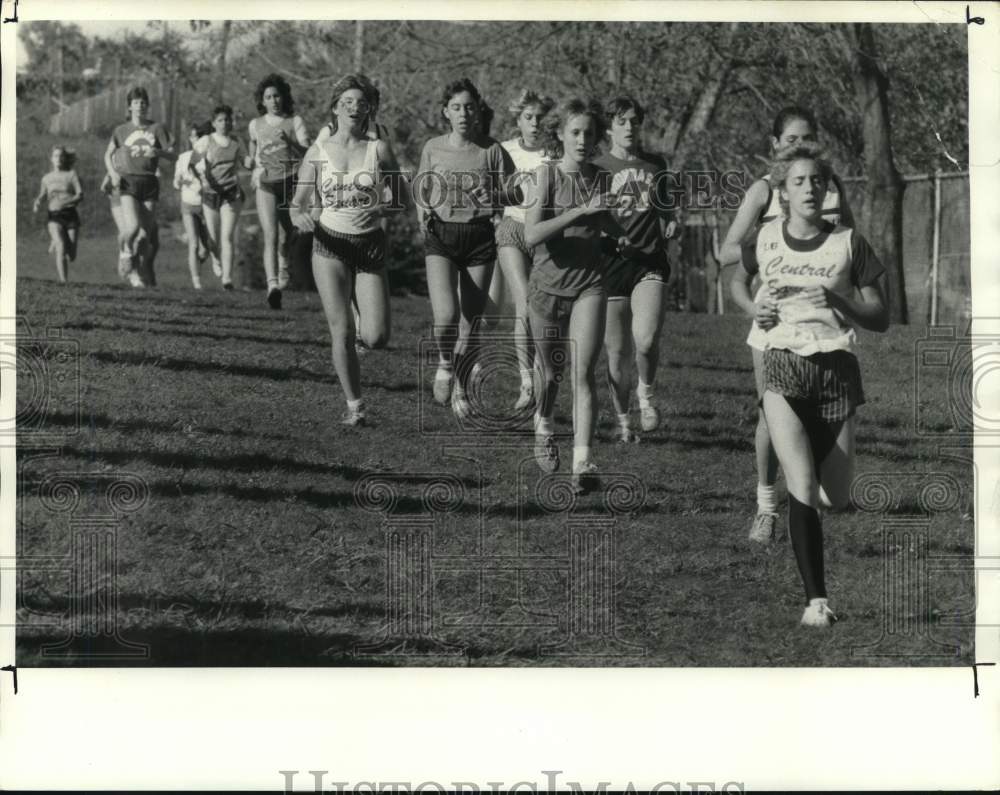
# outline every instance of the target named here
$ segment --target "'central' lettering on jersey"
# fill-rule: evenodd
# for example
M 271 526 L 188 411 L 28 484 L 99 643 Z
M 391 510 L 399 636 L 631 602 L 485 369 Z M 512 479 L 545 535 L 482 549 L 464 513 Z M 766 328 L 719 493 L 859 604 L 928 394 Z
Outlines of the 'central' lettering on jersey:
M 357 208 L 366 209 L 375 207 L 378 202 L 378 192 L 373 183 L 372 175 L 363 172 L 356 175 L 350 183 L 344 185 L 344 175 L 340 174 L 325 178 L 321 184 L 320 191 L 323 201 L 323 206 L 329 208 Z
M 784 264 L 783 257 L 778 255 L 764 266 L 763 272 L 765 276 L 790 275 L 830 279 L 834 277 L 836 272 L 836 263 L 824 268 L 813 266 L 807 263 L 797 264 Z

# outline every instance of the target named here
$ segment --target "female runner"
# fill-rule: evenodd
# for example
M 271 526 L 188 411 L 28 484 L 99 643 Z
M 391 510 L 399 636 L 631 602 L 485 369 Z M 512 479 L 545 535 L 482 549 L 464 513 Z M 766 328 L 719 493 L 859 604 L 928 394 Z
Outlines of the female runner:
M 764 289 L 756 307 L 756 324 L 766 332 L 763 359 L 763 408 L 777 456 L 785 475 L 789 497 L 788 524 L 790 537 L 808 602 L 801 623 L 806 626 L 825 627 L 837 619 L 828 605 L 825 580 L 820 486 L 830 507 L 846 507 L 854 470 L 856 408 L 865 402 L 856 352 L 856 327 L 883 333 L 889 325 L 886 273 L 867 241 L 850 228 L 825 221 L 822 202 L 833 172 L 815 143 L 802 142 L 778 151 L 770 176 L 787 218 L 778 218 L 761 227 L 753 241 L 743 246 L 742 262 L 746 273 L 761 277 Z
M 757 496 L 757 510 L 749 535 L 750 540 L 767 544 L 773 539 L 777 516 L 777 498 L 775 493 L 778 465 L 764 413 L 761 407 L 755 433 L 755 459 L 758 473 Z M 782 212 L 777 191 L 773 189 L 769 174 L 751 184 L 720 250 L 720 257 L 722 265 L 731 265 L 740 262 L 740 244 L 761 225 L 781 216 Z M 808 109 L 792 106 L 780 110 L 773 123 L 771 141 L 772 156 L 779 148 L 816 140 L 817 125 L 813 115 Z M 824 219 L 853 228 L 854 223 L 843 187 L 838 177 L 834 174 L 824 198 Z M 731 286 L 734 301 L 752 318 L 757 310 L 750 291 L 752 279 L 741 269 L 736 269 Z M 754 324 L 746 341 L 751 348 L 758 401 L 763 396 L 762 361 L 764 344 L 762 330 Z

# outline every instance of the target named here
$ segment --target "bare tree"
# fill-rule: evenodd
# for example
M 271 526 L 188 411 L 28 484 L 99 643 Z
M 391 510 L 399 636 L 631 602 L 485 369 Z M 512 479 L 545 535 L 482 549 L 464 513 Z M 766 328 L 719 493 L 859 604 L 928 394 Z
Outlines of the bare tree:
M 866 235 L 888 270 L 892 321 L 907 324 L 908 316 L 902 255 L 902 211 L 904 183 L 894 163 L 890 123 L 889 80 L 879 63 L 875 30 L 870 23 L 855 23 L 849 29 L 839 28 L 850 63 L 854 65 L 853 78 L 857 103 L 861 112 L 866 180 L 863 206 L 860 214 Z

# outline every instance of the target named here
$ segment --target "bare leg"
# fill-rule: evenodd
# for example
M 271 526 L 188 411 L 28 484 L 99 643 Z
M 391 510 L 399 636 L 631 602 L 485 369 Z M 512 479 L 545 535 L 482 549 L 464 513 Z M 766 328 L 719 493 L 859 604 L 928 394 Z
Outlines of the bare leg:
M 614 298 L 608 300 L 604 341 L 608 362 L 607 379 L 614 409 L 616 415 L 627 414 L 629 408 L 631 381 L 632 337 L 632 315 L 630 301 L 626 298 Z
M 199 242 L 200 242 L 196 219 L 193 214 L 186 212 L 182 212 L 182 221 L 185 231 L 185 235 L 187 243 L 187 255 L 189 271 L 193 287 L 197 289 L 201 289 L 200 273 L 200 265 L 198 256 Z
M 388 343 L 390 337 L 391 317 L 388 282 L 385 267 L 376 273 L 358 272 L 355 281 L 355 295 L 361 321 L 359 332 L 361 338 L 367 347 L 374 349 L 384 348 Z
M 61 283 L 66 283 L 68 279 L 67 268 L 67 242 L 64 229 L 61 224 L 51 221 L 47 222 L 47 228 L 51 238 L 58 280 Z
M 313 273 L 331 334 L 333 363 L 346 399 L 350 401 L 361 400 L 360 367 L 355 345 L 355 333 L 353 314 L 350 310 L 353 276 L 351 269 L 347 264 L 336 258 L 323 256 L 314 252 L 312 259 Z
M 604 293 L 581 296 L 573 305 L 569 326 L 569 335 L 572 345 L 573 378 L 574 470 L 578 464 L 589 460 L 589 451 L 592 446 L 597 419 L 596 368 L 605 331 L 607 298 Z

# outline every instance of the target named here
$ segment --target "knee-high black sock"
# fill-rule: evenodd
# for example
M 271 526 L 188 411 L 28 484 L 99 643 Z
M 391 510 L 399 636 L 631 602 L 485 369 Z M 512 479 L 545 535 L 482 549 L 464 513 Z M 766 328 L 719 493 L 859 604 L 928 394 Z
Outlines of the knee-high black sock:
M 817 509 L 804 505 L 789 493 L 789 528 L 792 546 L 805 589 L 807 600 L 826 596 L 824 569 L 823 537 L 820 517 Z

